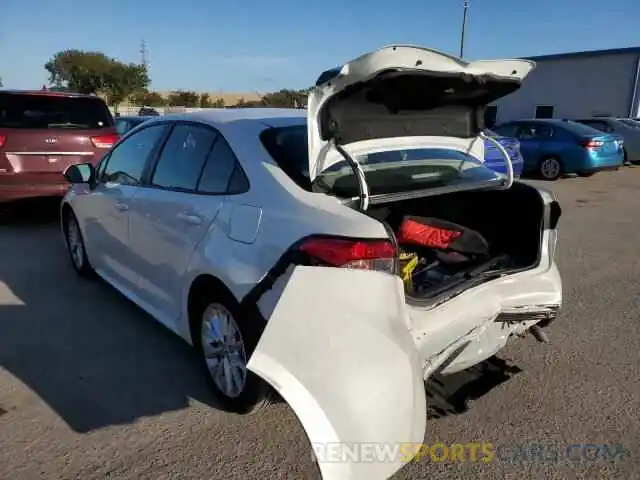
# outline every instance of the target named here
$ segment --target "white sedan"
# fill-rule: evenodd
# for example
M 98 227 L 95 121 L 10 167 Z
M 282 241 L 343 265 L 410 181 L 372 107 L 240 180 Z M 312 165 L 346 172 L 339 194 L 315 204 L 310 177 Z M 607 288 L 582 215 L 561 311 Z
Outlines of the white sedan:
M 544 341 L 539 325 L 553 320 L 562 301 L 561 280 L 554 260 L 560 207 L 551 194 L 514 181 L 507 155 L 507 176 L 483 167 L 482 109 L 491 102 L 517 89 L 535 64 L 522 60 L 468 62 L 425 47 L 391 46 L 366 55 L 322 76 L 309 98 L 309 110 L 263 109 L 225 109 L 166 116 L 146 122 L 125 135 L 95 169 L 89 163 L 70 167 L 65 174 L 72 185 L 61 206 L 62 229 L 74 268 L 83 276 L 96 274 L 199 350 L 215 393 L 230 410 L 247 413 L 265 405 L 272 388 L 291 405 L 313 444 L 423 442 L 426 424 L 424 380 L 436 372 L 449 375 L 494 356 L 512 336 L 531 332 Z M 399 458 L 389 462 L 318 460 L 324 479 L 374 479 L 388 478 L 409 459 Z

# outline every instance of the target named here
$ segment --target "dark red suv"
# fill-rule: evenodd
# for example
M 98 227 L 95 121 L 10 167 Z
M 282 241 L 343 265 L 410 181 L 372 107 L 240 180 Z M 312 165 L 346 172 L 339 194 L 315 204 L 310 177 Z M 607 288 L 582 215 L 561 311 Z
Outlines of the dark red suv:
M 69 186 L 62 174 L 70 164 L 89 162 L 97 163 L 118 139 L 113 117 L 104 101 L 97 96 L 43 91 L 6 91 L 0 91 L 0 202 L 46 196 L 63 196 Z

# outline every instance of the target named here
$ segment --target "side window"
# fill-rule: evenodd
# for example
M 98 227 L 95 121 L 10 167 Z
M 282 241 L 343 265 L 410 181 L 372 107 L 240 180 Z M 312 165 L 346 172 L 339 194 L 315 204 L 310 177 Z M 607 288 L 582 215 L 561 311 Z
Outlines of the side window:
M 127 120 L 118 118 L 120 119 L 116 119 L 116 130 L 119 135 L 124 135 L 129 129 L 129 123 Z
M 535 138 L 538 139 L 548 139 L 554 136 L 554 132 L 553 128 L 547 125 L 537 125 L 534 129 Z
M 206 128 L 183 124 L 178 124 L 174 128 L 160 155 L 151 181 L 152 185 L 172 189 L 195 191 L 205 162 L 218 135 L 214 132 Z
M 519 139 L 526 140 L 535 138 L 535 130 L 532 126 L 526 125 L 520 125 L 516 133 L 516 137 Z
M 110 155 L 100 167 L 99 179 L 103 182 L 111 182 L 126 185 L 135 185 L 139 183 L 146 163 L 150 155 L 166 132 L 167 126 L 163 124 L 149 127 L 139 131 L 116 146 Z
M 202 176 L 198 185 L 198 192 L 212 194 L 237 194 L 246 192 L 249 188 L 249 182 L 236 157 L 225 139 L 220 135 L 213 148 L 210 153 L 202 173 Z

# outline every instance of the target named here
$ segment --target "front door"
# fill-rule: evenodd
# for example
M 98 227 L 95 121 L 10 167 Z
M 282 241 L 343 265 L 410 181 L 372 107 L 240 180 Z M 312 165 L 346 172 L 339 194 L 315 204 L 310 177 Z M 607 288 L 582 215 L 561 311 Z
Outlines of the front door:
M 137 192 L 148 160 L 166 132 L 167 125 L 157 125 L 142 130 L 118 144 L 99 166 L 97 174 L 98 185 L 92 195 L 88 196 L 89 201 L 84 204 L 80 217 L 85 219 L 84 231 L 87 238 L 88 251 L 94 267 L 109 280 L 130 291 L 134 291 L 138 280 L 138 275 L 132 267 L 134 263 L 129 246 L 129 236 L 131 203 Z

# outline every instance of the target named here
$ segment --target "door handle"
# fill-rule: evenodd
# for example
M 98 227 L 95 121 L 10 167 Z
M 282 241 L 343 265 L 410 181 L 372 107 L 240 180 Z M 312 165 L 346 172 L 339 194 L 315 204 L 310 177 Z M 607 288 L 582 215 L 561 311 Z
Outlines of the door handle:
M 115 205 L 115 209 L 122 212 L 130 210 L 127 204 L 119 202 L 118 201 Z
M 200 225 L 202 221 L 200 217 L 194 215 L 182 213 L 178 213 L 177 216 L 179 219 L 191 225 Z

